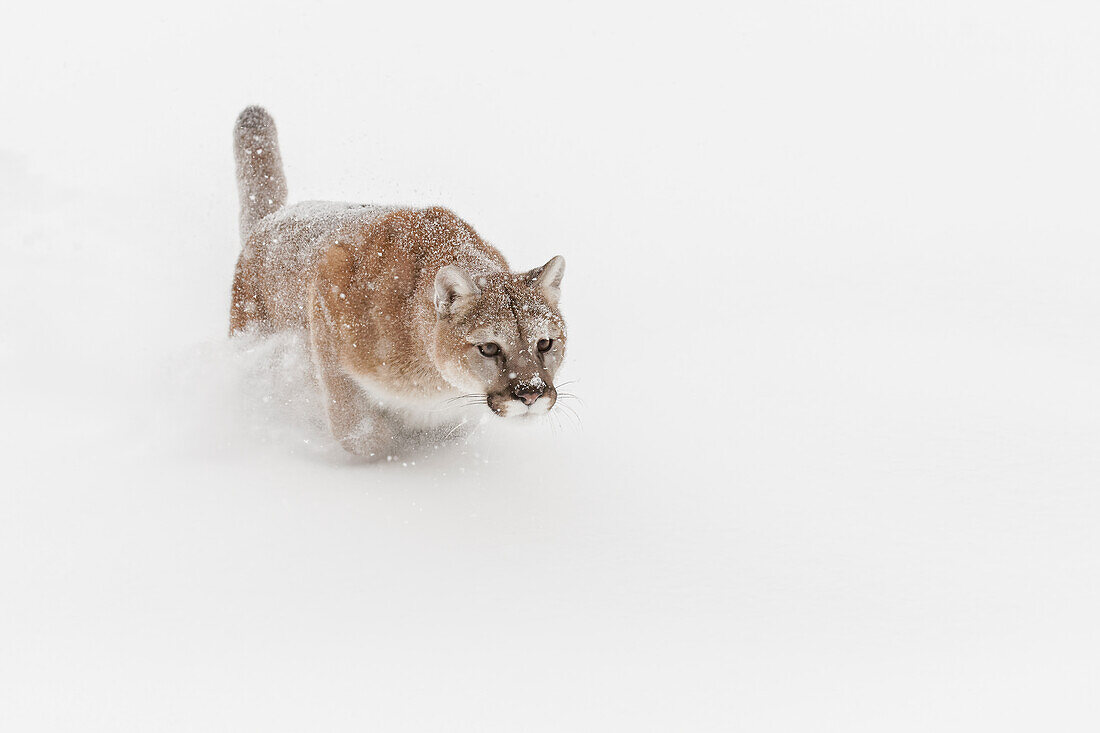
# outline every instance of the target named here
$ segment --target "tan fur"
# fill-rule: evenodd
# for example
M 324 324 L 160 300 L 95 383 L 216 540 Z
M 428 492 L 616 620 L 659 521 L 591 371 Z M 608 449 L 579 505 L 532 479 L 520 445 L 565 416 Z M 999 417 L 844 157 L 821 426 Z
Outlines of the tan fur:
M 333 433 L 349 451 L 374 458 L 392 454 L 408 431 L 454 426 L 463 419 L 459 406 L 478 400 L 499 416 L 545 414 L 557 400 L 553 377 L 564 356 L 566 332 L 557 302 L 564 262 L 559 256 L 530 272 L 512 273 L 500 252 L 480 238 L 471 226 L 444 208 L 413 209 L 316 202 L 284 207 L 286 193 L 274 124 L 267 112 L 253 106 L 240 115 L 235 134 L 241 201 L 242 250 L 236 267 L 229 331 L 297 329 L 307 330 Z M 478 344 L 499 343 L 501 354 L 493 359 L 482 355 Z M 549 351 L 539 351 L 540 339 L 553 339 Z

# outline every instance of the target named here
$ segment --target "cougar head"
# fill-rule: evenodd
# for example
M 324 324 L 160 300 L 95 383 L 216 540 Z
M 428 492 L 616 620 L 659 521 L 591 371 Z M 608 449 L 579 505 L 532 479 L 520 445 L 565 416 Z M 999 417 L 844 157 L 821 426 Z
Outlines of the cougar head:
M 440 373 L 455 387 L 470 393 L 484 394 L 490 411 L 501 417 L 521 417 L 546 415 L 558 399 L 553 379 L 564 357 L 567 339 L 565 324 L 558 307 L 565 262 L 561 256 L 556 256 L 542 266 L 519 274 L 507 272 L 471 273 L 456 265 L 443 266 L 436 275 L 434 296 L 437 319 L 434 334 L 434 357 Z

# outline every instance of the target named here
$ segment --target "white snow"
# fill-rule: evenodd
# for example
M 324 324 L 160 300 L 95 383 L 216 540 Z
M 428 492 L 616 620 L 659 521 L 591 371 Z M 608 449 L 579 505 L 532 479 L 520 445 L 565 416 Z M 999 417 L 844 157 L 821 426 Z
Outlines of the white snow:
M 178 11 L 97 4 L 8 8 L 0 35 L 0 293 L 0 728 L 6 730 L 885 731 L 1095 730 L 1100 723 L 1100 338 L 1100 9 L 1084 2 L 785 3 L 621 9 L 611 5 L 410 8 L 404 5 L 327 7 L 194 3 Z M 570 327 L 565 379 L 579 415 L 524 428 L 493 418 L 453 445 L 359 466 L 330 443 L 309 385 L 307 351 L 293 335 L 229 344 L 224 337 L 238 238 L 231 128 L 238 111 L 263 103 L 278 122 L 291 199 L 452 207 L 522 270 L 564 254 L 563 309 Z

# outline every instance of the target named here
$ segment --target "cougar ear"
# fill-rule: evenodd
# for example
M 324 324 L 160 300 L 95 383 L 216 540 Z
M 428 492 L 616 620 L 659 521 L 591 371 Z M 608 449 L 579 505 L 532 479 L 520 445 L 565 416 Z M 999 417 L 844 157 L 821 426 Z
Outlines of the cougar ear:
M 540 291 L 551 304 L 556 305 L 560 297 L 560 289 L 565 267 L 565 261 L 562 256 L 558 255 L 551 258 L 545 265 L 527 272 L 527 278 L 532 287 Z
M 442 318 L 458 312 L 480 295 L 480 290 L 466 271 L 455 265 L 442 266 L 435 277 L 434 302 L 438 316 Z

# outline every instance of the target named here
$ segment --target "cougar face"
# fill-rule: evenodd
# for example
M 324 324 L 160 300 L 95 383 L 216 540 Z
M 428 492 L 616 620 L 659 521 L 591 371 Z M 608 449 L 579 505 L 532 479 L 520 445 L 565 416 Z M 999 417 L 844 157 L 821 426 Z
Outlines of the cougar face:
M 455 266 L 442 267 L 436 279 L 436 308 L 435 349 L 437 368 L 452 385 L 469 393 L 484 394 L 488 408 L 500 417 L 524 417 L 546 415 L 556 402 L 555 375 L 564 357 L 566 342 L 565 324 L 557 307 L 565 261 L 559 256 L 530 272 L 515 274 L 504 272 L 472 275 Z

